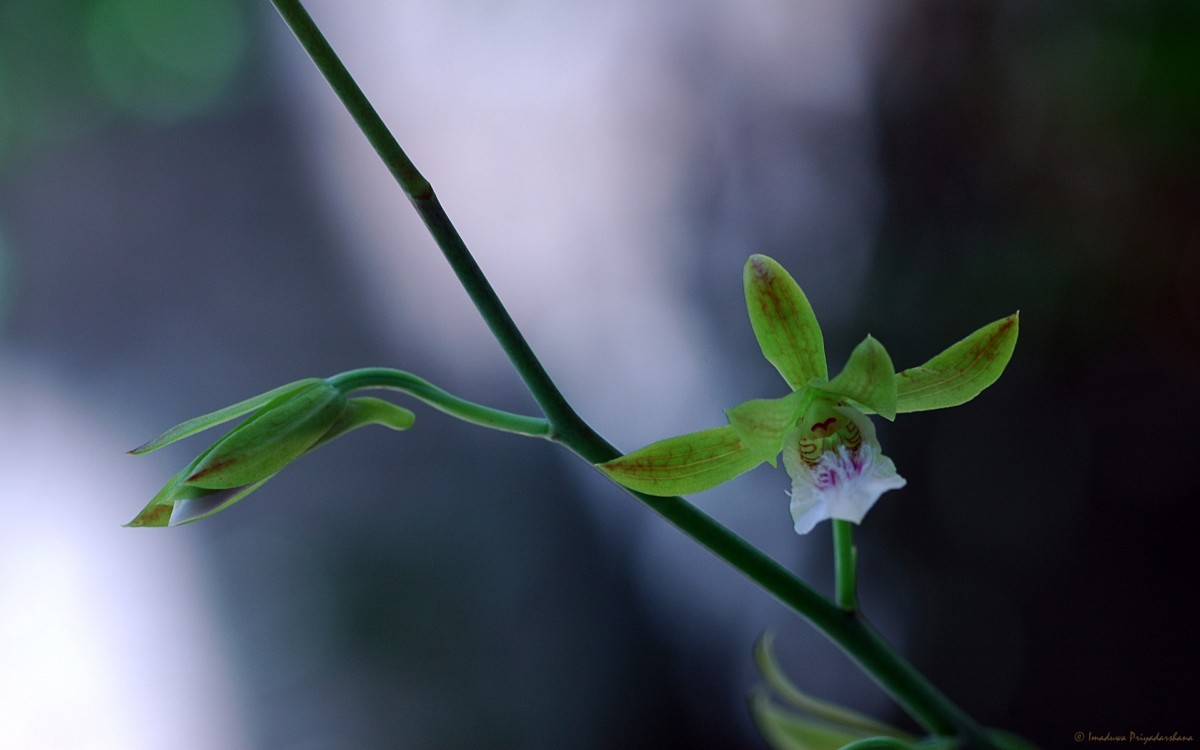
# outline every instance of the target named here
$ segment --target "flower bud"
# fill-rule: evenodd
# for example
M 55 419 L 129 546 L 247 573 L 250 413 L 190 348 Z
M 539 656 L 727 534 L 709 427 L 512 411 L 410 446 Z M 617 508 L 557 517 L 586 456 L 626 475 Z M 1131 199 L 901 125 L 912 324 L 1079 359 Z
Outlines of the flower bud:
M 212 446 L 184 480 L 185 484 L 208 489 L 227 489 L 245 486 L 269 477 L 303 454 L 335 424 L 345 408 L 348 400 L 336 389 L 321 379 L 296 390 L 278 397 L 265 405 L 240 425 Z
M 380 424 L 398 430 L 406 429 L 414 423 L 412 411 L 375 398 L 347 398 L 341 390 L 324 380 L 313 378 L 292 383 L 218 411 L 181 423 L 132 452 L 145 453 L 250 412 L 250 416 L 203 452 L 174 476 L 128 525 L 133 527 L 176 525 L 205 518 L 224 509 L 250 494 L 292 461 L 321 444 L 367 424 Z

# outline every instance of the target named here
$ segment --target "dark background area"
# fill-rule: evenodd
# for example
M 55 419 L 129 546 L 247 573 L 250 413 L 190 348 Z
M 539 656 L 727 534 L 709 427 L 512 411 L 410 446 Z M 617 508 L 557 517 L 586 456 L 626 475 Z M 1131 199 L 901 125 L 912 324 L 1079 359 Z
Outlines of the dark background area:
M 981 324 L 1019 308 L 1022 338 L 1001 382 L 965 408 L 906 416 L 880 430 L 885 449 L 909 483 L 900 500 L 882 500 L 858 535 L 865 605 L 894 613 L 892 636 L 929 678 L 985 725 L 1008 728 L 1050 749 L 1073 743 L 1074 732 L 1197 734 L 1196 495 L 1190 484 L 1200 371 L 1200 45 L 1200 8 L 1185 2 L 892 4 L 872 35 L 869 99 L 855 111 L 797 106 L 747 74 L 718 76 L 725 40 L 714 26 L 652 41 L 673 71 L 671 96 L 690 102 L 693 116 L 673 192 L 678 277 L 694 319 L 716 334 L 712 352 L 750 398 L 777 387 L 748 336 L 732 246 L 775 256 L 821 305 L 846 311 L 825 329 L 835 369 L 865 329 L 885 343 L 899 367 L 914 365 Z M 627 540 L 613 540 L 578 495 L 628 499 L 583 475 L 553 446 L 470 429 L 422 410 L 412 434 L 358 432 L 291 467 L 244 505 L 176 533 L 195 543 L 237 679 L 249 748 L 761 748 L 741 705 L 750 641 L 731 657 L 723 642 L 680 638 L 646 600 Z M 400 365 L 450 388 L 464 382 L 430 347 L 380 338 L 346 258 L 347 246 L 295 119 L 294 56 L 280 54 L 278 18 L 249 1 L 7 0 L 0 8 L 0 362 L 30 362 L 74 399 L 88 400 L 130 446 L 172 423 L 293 379 L 373 364 Z M 826 213 L 806 208 L 785 177 L 816 169 L 833 188 Z M 469 395 L 505 409 L 534 410 L 514 377 L 496 376 L 495 393 Z M 794 654 L 783 662 L 805 689 L 822 696 L 822 677 Z M 8 493 L 0 476 L 0 509 L 15 515 L 34 501 Z M 165 477 L 196 448 L 185 446 L 152 466 Z M 870 232 L 836 206 L 841 198 L 873 217 Z M 113 526 L 131 518 L 144 501 L 112 506 Z M 797 540 L 827 560 L 827 538 Z M 403 243 L 397 253 L 434 253 L 432 244 Z M 597 379 L 638 378 L 638 372 L 597 372 Z M 779 637 L 797 639 L 814 638 L 797 624 Z M 666 4 L 660 14 L 689 16 L 684 4 Z M 696 586 L 749 587 L 722 577 Z M 464 3 L 463 15 L 502 12 Z M 841 257 L 853 282 L 837 287 Z M 821 562 L 804 575 L 829 580 Z

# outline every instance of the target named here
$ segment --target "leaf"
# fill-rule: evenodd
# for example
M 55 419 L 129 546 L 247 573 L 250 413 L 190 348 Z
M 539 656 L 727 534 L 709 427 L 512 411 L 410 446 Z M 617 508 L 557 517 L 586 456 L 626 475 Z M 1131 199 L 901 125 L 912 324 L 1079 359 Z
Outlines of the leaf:
M 736 430 L 732 425 L 725 426 L 665 439 L 598 466 L 615 482 L 630 489 L 657 496 L 683 495 L 703 491 L 730 480 L 762 463 L 764 459 L 757 455 L 740 439 Z
M 752 453 L 774 466 L 787 432 L 795 426 L 802 413 L 808 394 L 802 390 L 777 399 L 758 399 L 749 401 L 727 410 L 726 415 L 739 437 Z
M 847 744 L 864 738 L 863 734 L 792 713 L 771 703 L 764 690 L 754 691 L 751 697 L 751 710 L 760 731 L 774 750 L 839 750 Z
M 959 744 L 954 737 L 937 737 L 916 742 L 905 742 L 892 737 L 880 736 L 861 739 L 845 745 L 841 750 L 955 750 Z
M 322 380 L 316 380 L 305 387 L 279 397 L 267 404 L 212 446 L 211 450 L 201 459 L 183 483 L 209 489 L 228 489 L 253 484 L 275 473 L 308 450 L 333 426 L 346 406 L 347 400 L 337 389 Z
M 792 388 L 797 390 L 813 379 L 828 380 L 828 372 L 822 333 L 809 302 L 798 284 L 776 261 L 764 255 L 752 255 L 744 267 L 743 280 L 747 307 L 752 327 L 765 358 L 772 363 Z
M 1018 335 L 1019 312 L 984 326 L 918 367 L 907 369 L 897 374 L 897 412 L 904 413 L 957 406 L 972 399 L 998 379 L 1011 358 Z
M 854 710 L 806 694 L 799 690 L 783 672 L 774 656 L 772 645 L 774 636 L 769 632 L 764 632 L 755 643 L 753 653 L 755 663 L 769 687 L 775 691 L 782 700 L 798 710 L 812 715 L 816 718 L 862 736 L 871 735 L 884 735 L 907 741 L 914 740 L 911 736 L 893 727 Z
M 320 381 L 314 377 L 289 383 L 219 410 L 186 421 L 174 426 L 150 441 L 128 452 L 134 455 L 149 453 L 162 447 L 248 413 L 276 398 L 304 387 Z
M 897 390 L 896 376 L 892 362 L 885 348 L 875 339 L 868 335 L 853 351 L 846 365 L 839 375 L 827 384 L 817 385 L 812 387 L 838 398 L 847 398 L 871 411 L 876 412 L 887 419 L 894 420 L 897 412 Z

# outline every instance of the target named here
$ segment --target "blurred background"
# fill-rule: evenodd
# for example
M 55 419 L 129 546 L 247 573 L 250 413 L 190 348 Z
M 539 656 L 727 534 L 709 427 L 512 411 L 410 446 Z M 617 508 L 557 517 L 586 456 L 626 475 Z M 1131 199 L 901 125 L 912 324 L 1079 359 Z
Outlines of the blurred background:
M 748 1 L 559 3 L 530 0 L 440 3 L 312 0 L 309 8 L 438 194 L 537 352 L 582 415 L 621 448 L 723 423 L 722 409 L 786 387 L 758 352 L 745 317 L 739 271 L 750 252 L 772 254 L 804 285 L 823 324 L 833 369 L 868 331 L 885 343 L 899 368 L 917 364 L 982 324 L 1020 309 L 1022 337 L 1006 377 L 967 407 L 880 423 L 880 439 L 909 485 L 884 497 L 858 535 L 864 611 L 940 687 L 980 720 L 1058 748 L 1077 732 L 1196 735 L 1196 489 L 1189 489 L 1200 381 L 1200 7 L 1190 3 L 909 3 Z M 206 522 L 169 531 L 120 528 L 205 441 L 203 437 L 136 460 L 123 453 L 174 423 L 290 381 L 367 365 L 400 366 L 470 399 L 533 414 L 533 405 L 405 200 L 267 2 L 243 0 L 3 0 L 0 16 L 0 748 L 303 750 L 371 748 L 763 748 L 746 711 L 754 637 L 772 629 L 783 666 L 805 690 L 912 727 L 880 691 L 804 622 L 555 446 L 467 427 L 421 406 L 411 432 L 359 431 L 299 461 L 248 501 Z M 765 467 L 694 502 L 829 592 L 829 535 L 791 533 L 784 471 Z

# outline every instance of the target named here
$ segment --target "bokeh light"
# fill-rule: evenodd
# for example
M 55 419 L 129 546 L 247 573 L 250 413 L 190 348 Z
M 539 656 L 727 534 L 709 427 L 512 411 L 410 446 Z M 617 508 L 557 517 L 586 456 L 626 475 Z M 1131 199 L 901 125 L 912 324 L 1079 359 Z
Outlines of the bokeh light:
M 246 55 L 247 34 L 241 8 L 232 0 L 97 0 L 89 21 L 87 45 L 92 68 L 102 94 L 115 109 L 159 120 L 183 117 L 208 109 L 228 91 Z

